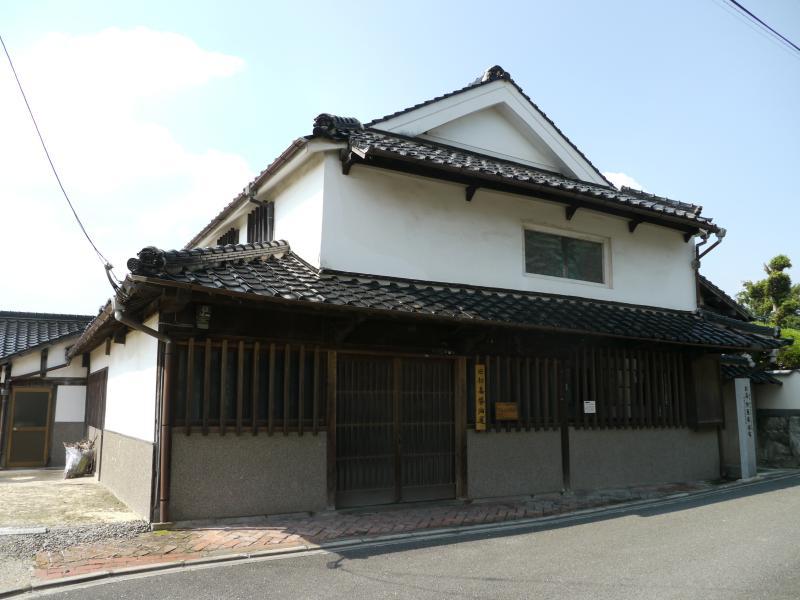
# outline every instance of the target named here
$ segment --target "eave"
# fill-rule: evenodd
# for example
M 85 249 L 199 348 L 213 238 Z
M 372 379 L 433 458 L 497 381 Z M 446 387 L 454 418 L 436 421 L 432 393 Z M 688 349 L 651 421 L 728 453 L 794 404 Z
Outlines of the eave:
M 349 154 L 343 156 L 343 164 L 350 166 L 360 164 L 464 185 L 468 201 L 480 188 L 525 196 L 564 204 L 567 216 L 580 209 L 588 209 L 626 219 L 636 224 L 629 228 L 632 234 L 640 222 L 671 228 L 683 233 L 686 241 L 702 230 L 714 233 L 720 230 L 719 226 L 711 223 L 700 224 L 695 221 L 665 214 L 658 216 L 655 211 L 629 206 L 625 206 L 616 201 L 599 197 L 592 198 L 587 195 L 528 182 L 519 181 L 511 183 L 507 178 L 480 173 L 473 176 L 465 175 L 463 170 L 444 164 L 423 163 L 413 158 L 403 158 L 394 153 L 373 148 L 361 153 L 358 149 L 353 148 Z

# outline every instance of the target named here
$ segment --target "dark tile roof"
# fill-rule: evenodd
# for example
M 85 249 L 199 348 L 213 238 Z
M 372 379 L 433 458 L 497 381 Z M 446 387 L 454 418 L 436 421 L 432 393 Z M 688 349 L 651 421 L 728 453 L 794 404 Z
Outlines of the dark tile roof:
M 698 273 L 698 279 L 700 286 L 700 291 L 703 302 L 706 305 L 712 310 L 746 321 L 752 321 L 753 317 L 747 309 L 741 305 L 724 291 L 704 276 Z
M 336 133 L 336 139 L 347 138 L 351 149 L 362 159 L 374 156 L 392 158 L 459 173 L 468 177 L 486 177 L 501 183 L 531 185 L 568 192 L 596 203 L 611 206 L 647 211 L 657 216 L 667 216 L 681 220 L 688 225 L 713 231 L 717 229 L 710 218 L 701 216 L 702 207 L 650 194 L 629 188 L 618 190 L 569 178 L 556 173 L 434 142 L 371 129 L 363 130 L 348 129 Z
M 0 311 L 0 359 L 4 359 L 16 354 L 80 333 L 94 317 L 91 316 L 24 312 L 6 311 Z
M 217 290 L 291 301 L 299 301 L 448 319 L 455 319 L 561 331 L 686 344 L 743 349 L 777 348 L 782 342 L 771 337 L 741 331 L 711 322 L 692 312 L 637 306 L 572 297 L 444 283 L 425 282 L 378 276 L 318 271 L 291 252 L 287 242 L 272 242 L 178 251 L 162 251 L 151 247 L 143 249 L 128 265 L 134 281 L 148 280 L 199 286 L 208 291 Z
M 539 107 L 523 90 L 513 79 L 510 74 L 498 64 L 488 69 L 471 83 L 457 90 L 447 93 L 368 122 L 366 126 L 371 127 L 393 118 L 420 108 L 473 89 L 500 80 L 506 81 L 513 85 L 517 90 L 531 105 L 580 156 L 585 160 L 596 173 L 600 177 L 608 183 L 609 187 L 613 188 L 613 185 L 589 159 Z

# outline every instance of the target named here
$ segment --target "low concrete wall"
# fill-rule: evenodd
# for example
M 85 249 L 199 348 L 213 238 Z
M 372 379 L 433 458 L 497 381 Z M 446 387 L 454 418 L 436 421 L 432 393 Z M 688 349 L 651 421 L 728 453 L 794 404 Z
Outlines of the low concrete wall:
M 182 520 L 263 515 L 302 511 L 318 511 L 326 508 L 326 435 L 260 435 L 211 434 L 204 436 L 197 434 L 189 436 L 177 433 L 172 437 L 172 455 L 170 513 L 172 521 Z
M 51 428 L 50 445 L 50 453 L 48 466 L 55 467 L 60 467 L 65 465 L 65 449 L 63 445 L 64 442 L 74 442 L 82 440 L 84 436 L 84 424 L 81 422 L 55 422 Z
M 471 430 L 467 432 L 468 497 L 481 498 L 525 495 L 562 490 L 562 474 L 560 440 L 560 432 L 547 431 L 480 433 Z
M 106 429 L 103 433 L 99 480 L 118 498 L 146 520 L 150 520 L 153 453 L 154 447 L 152 443 L 126 436 Z
M 719 451 L 716 430 L 696 432 L 688 429 L 607 429 L 603 430 L 570 430 L 570 456 L 572 489 L 579 490 L 711 479 L 719 478 Z

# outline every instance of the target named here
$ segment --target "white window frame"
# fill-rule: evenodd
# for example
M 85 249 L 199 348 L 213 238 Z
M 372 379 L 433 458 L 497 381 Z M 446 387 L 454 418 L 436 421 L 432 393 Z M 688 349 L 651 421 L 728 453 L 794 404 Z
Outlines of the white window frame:
M 520 236 L 521 240 L 522 272 L 525 277 L 540 279 L 553 282 L 564 282 L 600 288 L 612 289 L 611 237 L 607 237 L 568 230 L 538 224 L 522 223 Z M 603 282 L 601 283 L 577 279 L 528 272 L 526 267 L 525 231 L 535 231 L 548 234 L 600 243 L 602 247 L 602 254 Z

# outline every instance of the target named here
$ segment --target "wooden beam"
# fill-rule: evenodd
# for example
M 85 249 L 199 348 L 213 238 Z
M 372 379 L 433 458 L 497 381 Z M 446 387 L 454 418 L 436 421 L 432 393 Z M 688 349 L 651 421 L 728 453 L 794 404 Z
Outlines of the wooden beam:
M 478 189 L 478 186 L 472 185 L 468 185 L 465 190 L 465 200 L 469 202 L 470 201 L 472 200 L 475 194 Z
M 565 208 L 565 212 L 566 220 L 571 221 L 579 207 L 578 205 L 567 205 Z
M 224 437 L 226 428 L 226 389 L 227 361 L 228 341 L 226 339 L 222 341 L 220 368 L 220 397 L 219 402 L 220 406 L 219 411 L 219 432 Z
M 276 347 L 274 343 L 271 343 L 269 347 L 268 383 L 268 434 L 271 435 L 274 433 L 274 416 L 275 394 L 275 374 L 276 352 Z
M 187 357 L 186 383 L 185 396 L 184 426 L 186 435 L 191 435 L 191 405 L 193 393 L 193 383 L 194 375 L 193 371 L 194 365 L 194 339 L 193 337 L 188 340 Z
M 305 371 L 305 347 L 301 344 L 299 348 L 298 361 L 298 433 L 301 437 L 303 434 L 304 406 L 305 385 L 304 387 Z
M 467 366 L 465 357 L 460 357 L 455 360 L 454 370 L 455 440 L 456 498 L 467 498 L 468 494 L 467 481 L 467 442 L 466 438 L 467 418 Z
M 242 425 L 244 393 L 244 341 L 240 340 L 238 344 L 237 363 L 237 379 L 236 412 L 236 434 L 240 435 L 242 431 Z
M 208 435 L 210 405 L 211 383 L 211 353 L 212 355 L 211 339 L 206 339 L 204 351 L 203 395 L 202 422 L 202 431 L 203 435 Z
M 319 347 L 315 347 L 314 352 L 313 377 L 312 378 L 313 383 L 312 402 L 312 434 L 317 436 L 319 428 L 319 417 L 318 413 L 319 409 L 319 398 L 320 376 L 320 352 Z
M 39 373 L 40 377 L 45 378 L 47 371 L 48 349 L 46 347 L 41 350 L 40 355 L 40 368 Z
M 252 408 L 251 411 L 251 417 L 252 434 L 257 436 L 258 430 L 258 425 L 259 373 L 260 351 L 260 344 L 257 340 L 253 345 L 252 362 L 251 395 Z
M 329 509 L 334 509 L 336 502 L 337 475 L 336 464 L 336 406 L 337 384 L 337 353 L 331 350 L 327 352 L 326 403 L 327 407 L 327 504 Z
M 643 221 L 639 219 L 635 219 L 628 221 L 628 229 L 630 233 L 633 233 L 636 229 Z
M 284 366 L 283 389 L 283 434 L 288 436 L 289 430 L 290 391 L 291 392 L 290 380 L 291 374 L 291 349 L 290 344 L 286 344 L 284 351 Z
M 110 355 L 111 351 L 111 338 L 109 337 L 110 338 L 106 338 L 105 345 L 105 354 L 106 356 Z

